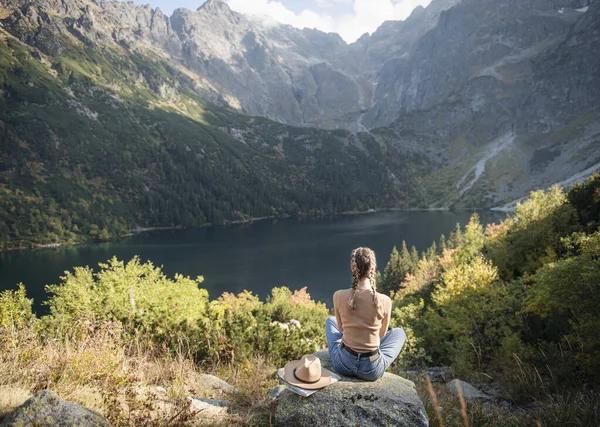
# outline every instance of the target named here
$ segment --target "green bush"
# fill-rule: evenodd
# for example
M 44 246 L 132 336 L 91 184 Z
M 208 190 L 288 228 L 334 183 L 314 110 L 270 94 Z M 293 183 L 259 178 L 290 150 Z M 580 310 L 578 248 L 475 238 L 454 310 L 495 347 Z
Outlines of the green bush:
M 588 232 L 595 232 L 600 226 L 600 172 L 586 182 L 576 185 L 571 189 L 568 195 L 568 199 L 571 205 L 576 209 L 580 223 L 586 228 Z
M 0 293 L 0 328 L 10 328 L 21 329 L 31 324 L 35 317 L 32 311 L 32 304 L 33 300 L 27 298 L 25 288 L 23 284 L 20 283 L 17 290 L 7 290 Z
M 74 330 L 72 326 L 82 321 L 117 321 L 122 323 L 127 333 L 134 335 L 139 333 L 150 334 L 157 340 L 175 342 L 179 331 L 194 326 L 198 318 L 206 314 L 208 306 L 208 291 L 198 288 L 204 278 L 191 279 L 177 274 L 173 280 L 166 277 L 161 270 L 150 263 L 141 264 L 137 257 L 127 263 L 113 259 L 106 264 L 100 264 L 100 272 L 94 273 L 89 267 L 75 268 L 73 273 L 68 272 L 62 279 L 62 284 L 47 286 L 47 292 L 51 295 L 46 303 L 51 313 L 42 320 L 49 327 L 66 334 Z
M 563 355 L 568 354 L 574 370 L 582 372 L 591 379 L 600 380 L 600 259 L 600 231 L 592 235 L 576 234 L 569 238 L 564 239 L 564 244 L 571 249 L 569 256 L 556 262 L 550 263 L 539 269 L 532 279 L 532 284 L 525 301 L 525 311 L 539 315 L 544 320 L 545 338 L 556 345 Z
M 488 226 L 485 234 L 475 215 L 464 230 L 456 229 L 448 240 L 440 240 L 441 254 L 434 258 L 429 252 L 423 256 L 414 272 L 408 275 L 395 295 L 393 322 L 407 329 L 408 341 L 400 362 L 405 368 L 421 366 L 426 363 L 437 365 L 452 365 L 456 372 L 468 378 L 491 378 L 500 383 L 513 400 L 537 398 L 571 387 L 580 388 L 582 383 L 595 386 L 600 384 L 600 310 L 600 233 L 597 229 L 600 201 L 600 174 L 587 182 L 575 187 L 567 194 L 559 187 L 534 192 L 501 224 Z
M 314 302 L 304 290 L 293 293 L 286 288 L 275 288 L 266 303 L 261 303 L 257 297 L 248 292 L 244 292 L 238 295 L 225 294 L 210 305 L 208 316 L 201 321 L 207 347 L 205 356 L 214 363 L 247 360 L 260 355 L 274 364 L 281 364 L 287 360 L 291 360 L 307 353 L 311 353 L 325 345 L 324 323 L 328 313 L 324 305 Z
M 554 260 L 562 254 L 561 238 L 579 229 L 575 207 L 567 203 L 567 196 L 560 187 L 553 187 L 546 192 L 542 191 L 532 192 L 529 199 L 517 205 L 514 213 L 499 227 L 488 231 L 488 238 L 485 244 L 485 253 L 499 269 L 500 277 L 511 280 L 524 274 L 531 274 L 546 263 Z
M 76 268 L 64 276 L 60 285 L 48 286 L 50 314 L 42 319 L 41 330 L 66 338 L 75 339 L 81 338 L 107 322 L 116 322 L 122 329 L 125 338 L 134 338 L 140 335 L 175 351 L 185 345 L 200 362 L 217 364 L 246 361 L 258 356 L 277 364 L 312 352 L 325 345 L 324 322 L 328 315 L 325 305 L 313 302 L 305 289 L 293 293 L 286 288 L 275 288 L 265 303 L 247 290 L 236 296 L 226 293 L 210 303 L 208 292 L 200 288 L 203 278 L 193 279 L 179 275 L 170 280 L 156 267 L 149 263 L 141 263 L 137 257 L 126 263 L 113 258 L 106 264 L 101 264 L 97 273 L 90 268 Z

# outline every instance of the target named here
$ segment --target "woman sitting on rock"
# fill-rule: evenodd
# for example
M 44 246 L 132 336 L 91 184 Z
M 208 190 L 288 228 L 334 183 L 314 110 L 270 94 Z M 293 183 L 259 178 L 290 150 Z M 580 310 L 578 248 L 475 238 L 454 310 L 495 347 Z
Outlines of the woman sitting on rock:
M 351 253 L 352 288 L 337 291 L 333 296 L 335 316 L 326 320 L 326 333 L 330 356 L 335 370 L 342 375 L 355 377 L 368 381 L 374 381 L 382 377 L 386 370 L 399 354 L 407 337 L 403 329 L 392 329 L 388 331 L 392 306 L 391 298 L 376 291 L 376 281 L 377 269 L 375 252 L 368 248 L 357 248 Z

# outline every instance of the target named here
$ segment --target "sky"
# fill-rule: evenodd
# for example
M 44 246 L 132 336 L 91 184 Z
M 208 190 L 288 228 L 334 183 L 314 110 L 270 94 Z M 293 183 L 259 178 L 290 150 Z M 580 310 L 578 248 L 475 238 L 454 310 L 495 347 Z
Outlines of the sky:
M 339 34 L 349 43 L 356 41 L 364 33 L 373 33 L 385 20 L 404 20 L 418 5 L 427 6 L 432 0 L 225 0 L 232 9 L 242 13 L 267 16 L 279 22 L 301 28 L 315 28 L 327 32 L 334 32 Z M 159 7 L 165 14 L 170 15 L 174 9 L 181 7 L 196 10 L 205 0 L 134 0 L 140 4 L 149 4 L 153 7 Z

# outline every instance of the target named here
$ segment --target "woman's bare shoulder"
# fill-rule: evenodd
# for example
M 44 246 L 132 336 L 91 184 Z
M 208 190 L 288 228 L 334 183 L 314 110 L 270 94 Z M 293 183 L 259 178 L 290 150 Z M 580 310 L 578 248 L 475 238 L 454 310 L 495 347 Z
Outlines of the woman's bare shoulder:
M 350 290 L 348 289 L 340 289 L 334 293 L 334 299 L 342 296 L 348 293 L 349 293 Z
M 378 294 L 380 300 L 386 308 L 392 306 L 392 302 L 391 298 L 387 295 L 379 293 Z
M 334 293 L 333 299 L 334 303 L 340 299 L 341 298 L 343 298 L 349 296 L 351 290 L 347 289 L 340 289 Z

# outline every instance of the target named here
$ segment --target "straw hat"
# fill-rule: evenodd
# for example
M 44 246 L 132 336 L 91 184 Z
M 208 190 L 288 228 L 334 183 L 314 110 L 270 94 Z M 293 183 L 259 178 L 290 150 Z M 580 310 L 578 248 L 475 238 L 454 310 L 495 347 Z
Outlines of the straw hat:
M 331 373 L 327 370 L 322 368 L 320 359 L 312 355 L 304 355 L 300 360 L 292 361 L 286 364 L 284 368 L 284 377 L 288 384 L 305 389 L 319 389 L 331 384 Z

